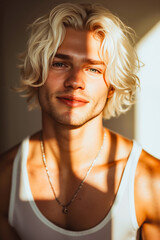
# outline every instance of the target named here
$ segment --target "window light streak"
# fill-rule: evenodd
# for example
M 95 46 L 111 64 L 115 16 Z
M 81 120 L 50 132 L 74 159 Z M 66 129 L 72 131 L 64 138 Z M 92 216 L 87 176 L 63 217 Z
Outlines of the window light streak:
M 135 138 L 138 142 L 142 144 L 143 148 L 147 150 L 150 153 L 160 159 L 160 142 L 159 138 L 160 134 L 160 21 L 137 43 L 137 51 L 139 58 L 144 64 L 140 71 L 139 75 L 141 83 L 141 90 L 137 93 L 138 101 L 135 108 Z

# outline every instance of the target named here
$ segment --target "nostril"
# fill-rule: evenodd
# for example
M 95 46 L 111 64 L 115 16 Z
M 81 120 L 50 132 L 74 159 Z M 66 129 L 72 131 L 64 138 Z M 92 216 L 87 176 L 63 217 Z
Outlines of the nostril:
M 64 81 L 64 87 L 69 88 L 77 89 L 79 88 L 84 89 L 85 87 L 85 83 L 82 77 L 83 76 L 77 76 L 73 75 L 75 76 L 71 76 Z

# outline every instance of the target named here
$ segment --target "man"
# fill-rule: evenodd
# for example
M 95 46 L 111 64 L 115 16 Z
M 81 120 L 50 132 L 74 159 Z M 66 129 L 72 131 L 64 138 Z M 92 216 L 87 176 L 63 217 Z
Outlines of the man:
M 104 128 L 102 124 L 103 117 L 109 118 L 126 111 L 134 101 L 135 92 L 140 80 L 135 74 L 138 67 L 138 60 L 129 40 L 131 36 L 129 29 L 116 17 L 105 9 L 96 5 L 62 4 L 54 8 L 48 15 L 38 19 L 32 25 L 31 36 L 28 43 L 28 48 L 21 64 L 21 91 L 25 91 L 31 108 L 39 103 L 42 114 L 42 130 L 23 141 L 21 145 L 16 146 L 1 157 L 1 171 L 0 184 L 2 196 L 0 202 L 1 224 L 0 235 L 1 239 L 77 239 L 81 240 L 112 239 L 117 240 L 136 239 L 138 231 L 141 238 L 147 240 L 160 240 L 160 165 L 159 161 L 147 153 L 134 141 L 129 140 Z

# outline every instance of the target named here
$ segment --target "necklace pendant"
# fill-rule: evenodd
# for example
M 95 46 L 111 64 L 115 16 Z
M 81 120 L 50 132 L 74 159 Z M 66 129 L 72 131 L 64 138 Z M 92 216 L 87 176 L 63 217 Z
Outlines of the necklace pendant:
M 68 208 L 67 207 L 63 207 L 62 213 L 63 212 L 65 214 L 69 213 L 68 212 Z

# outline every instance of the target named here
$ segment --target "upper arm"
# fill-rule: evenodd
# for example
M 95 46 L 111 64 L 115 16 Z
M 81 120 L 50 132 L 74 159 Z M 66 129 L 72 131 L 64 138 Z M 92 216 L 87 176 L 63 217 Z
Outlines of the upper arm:
M 18 149 L 18 145 L 17 147 L 15 147 L 6 153 L 1 155 L 0 158 L 0 189 L 2 196 L 1 194 L 0 203 L 0 239 L 18 239 L 15 232 L 8 222 L 8 213 L 10 197 L 11 183 L 12 173 L 13 163 L 16 153 Z M 9 237 L 13 236 L 12 237 L 12 238 Z
M 140 160 L 137 167 L 135 183 L 135 201 L 136 213 L 138 222 L 141 227 L 141 231 L 143 239 L 148 240 L 148 239 L 159 240 L 160 238 L 160 161 L 147 153 L 143 151 L 141 155 Z

